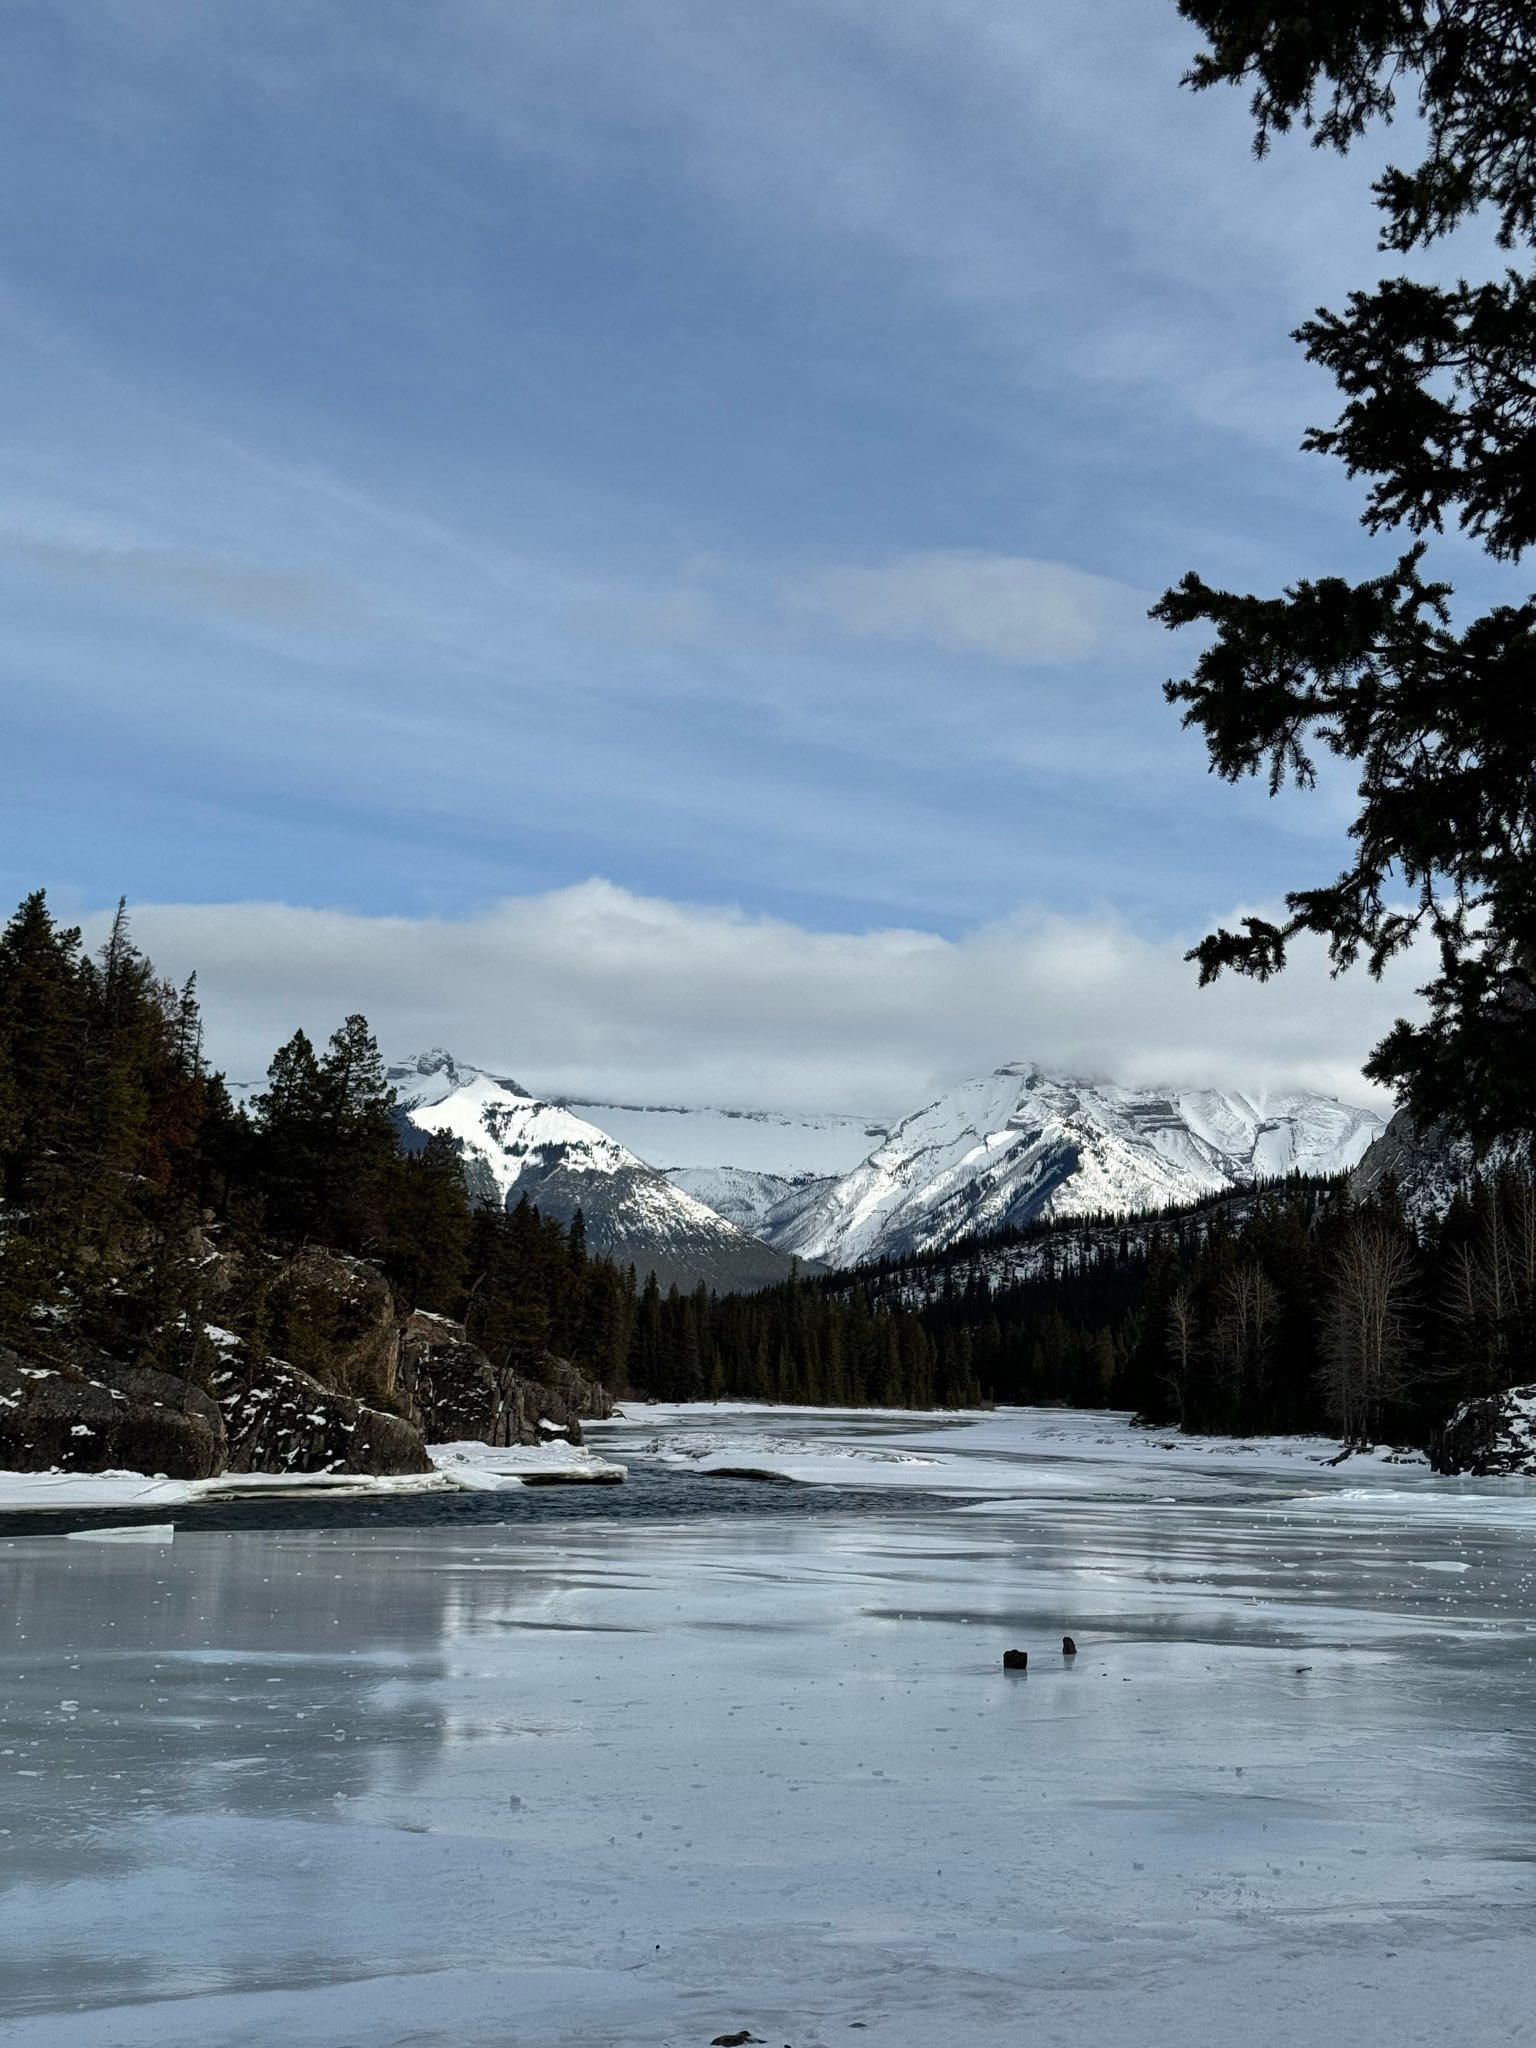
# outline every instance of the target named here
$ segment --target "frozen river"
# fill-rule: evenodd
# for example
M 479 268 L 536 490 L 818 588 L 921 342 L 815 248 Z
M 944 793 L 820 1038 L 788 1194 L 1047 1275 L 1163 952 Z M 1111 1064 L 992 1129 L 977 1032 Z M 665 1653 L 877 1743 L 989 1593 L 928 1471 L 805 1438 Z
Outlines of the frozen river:
M 21 1532 L 0 1540 L 5 1601 L 0 1649 L 0 2032 L 10 2048 L 583 2044 L 696 2045 L 744 2028 L 775 2048 L 1094 2042 L 1121 2048 L 1536 2042 L 1536 1497 L 1523 1481 L 1456 1487 L 1408 1467 L 1320 1465 L 1315 1446 L 1166 1448 L 1111 1421 L 1009 1414 L 952 1424 L 669 1409 L 592 1433 L 635 1474 L 631 1487 L 558 1492 L 409 1512 L 355 1527 L 332 1501 L 274 1527 L 188 1512 L 169 1543 Z M 696 1476 L 713 1465 L 829 1480 L 836 1490 Z M 1030 1651 L 1027 1676 L 999 1669 L 1010 1646 Z

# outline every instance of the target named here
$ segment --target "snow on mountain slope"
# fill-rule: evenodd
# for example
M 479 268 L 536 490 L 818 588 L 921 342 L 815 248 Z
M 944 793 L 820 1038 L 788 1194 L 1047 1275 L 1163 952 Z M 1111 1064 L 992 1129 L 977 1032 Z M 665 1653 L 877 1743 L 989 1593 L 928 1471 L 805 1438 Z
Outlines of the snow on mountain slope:
M 835 1265 L 951 1243 L 968 1233 L 1024 1223 L 1036 1216 L 1145 1211 L 1293 1172 L 1330 1173 L 1352 1168 L 1384 1126 L 1376 1113 L 1305 1093 L 1252 1097 L 1215 1091 L 1134 1090 L 1051 1075 L 1032 1065 L 1014 1065 L 960 1087 L 898 1125 L 867 1159 L 771 1236 L 779 1248 Z
M 851 1115 L 624 1104 L 559 1097 L 558 1103 L 671 1175 L 678 1169 L 734 1169 L 791 1180 L 839 1176 L 852 1170 L 888 1132 L 888 1122 Z
M 532 1096 L 514 1081 L 458 1062 L 440 1049 L 392 1064 L 386 1075 L 396 1094 L 396 1119 L 405 1143 L 421 1142 L 433 1132 L 446 1132 L 459 1144 L 472 1194 L 480 1201 L 511 1208 L 525 1194 L 543 1213 L 567 1222 L 581 1208 L 590 1245 L 645 1274 L 654 1270 L 660 1284 L 690 1288 L 700 1281 L 719 1292 L 765 1285 L 789 1275 L 789 1260 L 679 1187 L 608 1134 L 563 1107 Z
M 683 1167 L 667 1169 L 668 1180 L 744 1230 L 771 1243 L 796 1223 L 800 1217 L 837 1184 L 838 1175 L 786 1175 L 731 1166 L 717 1167 Z
M 1480 1157 L 1470 1139 L 1451 1136 L 1442 1124 L 1419 1128 L 1409 1111 L 1400 1108 L 1358 1164 L 1350 1181 L 1356 1197 L 1370 1197 L 1390 1178 L 1408 1215 L 1415 1218 L 1443 1217 L 1457 1195 L 1471 1192 L 1477 1177 L 1508 1167 L 1526 1169 L 1532 1156 L 1527 1145 L 1516 1139 L 1497 1141 Z

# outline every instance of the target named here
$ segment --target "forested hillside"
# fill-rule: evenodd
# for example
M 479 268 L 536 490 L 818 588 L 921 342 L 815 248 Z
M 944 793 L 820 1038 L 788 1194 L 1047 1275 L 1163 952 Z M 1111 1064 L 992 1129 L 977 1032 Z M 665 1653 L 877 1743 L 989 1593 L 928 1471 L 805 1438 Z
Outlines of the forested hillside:
M 1296 1181 L 1132 1221 L 1108 1218 L 1047 1225 L 861 1271 L 856 1284 L 868 1300 L 912 1309 L 938 1343 L 968 1338 L 971 1363 L 985 1394 L 998 1400 L 1128 1408 L 1154 1420 L 1197 1430 L 1259 1432 L 1327 1429 L 1353 1442 L 1388 1436 L 1426 1445 L 1460 1403 L 1536 1378 L 1536 1186 L 1527 1167 L 1507 1164 L 1475 1176 L 1443 1214 L 1409 1218 L 1390 1183 L 1363 1201 L 1352 1197 L 1348 1182 Z M 846 1275 L 823 1284 L 847 1288 Z
M 438 1137 L 408 1152 L 399 1146 L 380 1054 L 362 1016 L 348 1017 L 320 1051 L 299 1031 L 273 1055 L 266 1090 L 239 1108 L 203 1059 L 195 986 L 171 987 L 135 947 L 123 912 L 97 957 L 52 919 L 41 891 L 25 901 L 0 937 L 0 1347 L 59 1371 L 156 1373 L 208 1391 L 272 1358 L 387 1411 L 406 1407 L 393 1372 L 359 1364 L 369 1321 L 448 1318 L 497 1374 L 537 1384 L 570 1367 L 607 1390 L 892 1404 L 964 1404 L 980 1398 L 962 1340 L 930 1334 L 913 1314 L 830 1297 L 798 1282 L 740 1298 L 662 1294 L 648 1277 L 588 1253 L 581 1216 L 567 1230 L 524 1202 L 511 1212 L 471 1205 L 456 1144 Z

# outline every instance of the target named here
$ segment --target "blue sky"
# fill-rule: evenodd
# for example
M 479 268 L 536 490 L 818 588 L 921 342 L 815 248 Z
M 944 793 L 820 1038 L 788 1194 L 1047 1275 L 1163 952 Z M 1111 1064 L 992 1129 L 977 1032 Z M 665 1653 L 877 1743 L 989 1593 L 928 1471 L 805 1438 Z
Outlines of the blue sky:
M 13 0 L 0 16 L 0 671 L 7 759 L 0 879 L 12 898 L 42 880 L 63 906 L 283 904 L 363 920 L 467 921 L 600 878 L 626 897 L 834 935 L 909 928 L 953 944 L 1019 916 L 1110 920 L 1138 943 L 1184 943 L 1212 918 L 1333 870 L 1347 790 L 1276 804 L 1213 783 L 1158 691 L 1183 658 L 1144 606 L 1187 566 L 1250 587 L 1383 559 L 1342 476 L 1295 447 L 1331 396 L 1286 337 L 1295 320 L 1375 273 L 1368 162 L 1341 164 L 1296 145 L 1254 165 L 1241 98 L 1179 91 L 1194 39 L 1163 0 L 533 0 L 187 6 L 179 0 Z

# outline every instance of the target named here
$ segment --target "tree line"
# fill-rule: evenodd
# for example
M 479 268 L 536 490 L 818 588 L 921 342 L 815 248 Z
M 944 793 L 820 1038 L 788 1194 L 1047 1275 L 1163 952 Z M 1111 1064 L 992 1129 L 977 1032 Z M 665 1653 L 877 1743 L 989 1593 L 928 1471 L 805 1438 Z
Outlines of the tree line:
M 1300 1180 L 1139 1220 L 1042 1225 L 1008 1239 L 895 1261 L 861 1276 L 858 1285 L 874 1301 L 904 1301 L 936 1339 L 964 1330 L 983 1395 L 1001 1401 L 1129 1408 L 1148 1420 L 1197 1431 L 1253 1433 L 1332 1431 L 1351 1444 L 1387 1439 L 1427 1446 L 1459 1404 L 1536 1378 L 1536 1184 L 1529 1159 L 1512 1153 L 1473 1176 L 1440 1216 L 1410 1218 L 1391 1183 L 1357 1201 L 1345 1181 Z
M 402 1308 L 451 1316 L 494 1361 L 536 1379 L 547 1357 L 566 1358 L 616 1393 L 631 1389 L 669 1398 L 728 1396 L 856 1405 L 968 1405 L 980 1399 L 964 1333 L 931 1333 L 915 1315 L 854 1296 L 840 1301 L 797 1279 L 750 1296 L 684 1295 L 589 1251 L 579 1213 L 567 1228 L 525 1200 L 509 1211 L 472 1202 L 457 1141 L 439 1134 L 404 1145 L 377 1045 L 362 1015 L 347 1017 L 322 1050 L 300 1030 L 273 1055 L 265 1088 L 242 1105 L 205 1061 L 195 981 L 171 985 L 135 945 L 122 905 L 98 953 L 52 917 L 43 891 L 28 895 L 0 935 L 0 1341 L 29 1351 L 71 1332 L 126 1362 L 204 1380 L 213 1363 L 203 1277 L 211 1243 L 234 1252 L 243 1287 L 219 1309 L 245 1341 L 305 1366 L 324 1354 L 335 1303 L 305 1286 L 299 1252 L 317 1244 L 375 1262 Z

